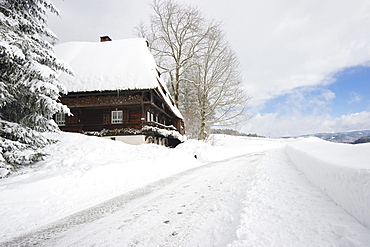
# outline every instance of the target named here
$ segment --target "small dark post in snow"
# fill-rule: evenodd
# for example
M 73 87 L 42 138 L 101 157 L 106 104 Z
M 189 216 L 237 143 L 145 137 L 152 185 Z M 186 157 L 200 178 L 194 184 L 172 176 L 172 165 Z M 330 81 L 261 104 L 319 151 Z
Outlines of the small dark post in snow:
M 111 41 L 113 40 L 108 36 L 101 36 L 100 38 L 100 42 Z

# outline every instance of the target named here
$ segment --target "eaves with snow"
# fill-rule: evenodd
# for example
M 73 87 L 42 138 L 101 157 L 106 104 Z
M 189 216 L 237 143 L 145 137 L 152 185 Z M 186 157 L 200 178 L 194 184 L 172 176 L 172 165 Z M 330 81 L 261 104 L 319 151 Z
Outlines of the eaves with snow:
M 132 90 L 155 89 L 159 92 L 168 105 L 176 116 L 182 119 L 183 118 L 170 95 L 165 84 L 159 75 L 157 66 L 153 56 L 150 52 L 147 45 L 147 40 L 143 38 L 137 38 L 133 39 L 129 39 L 104 42 L 71 42 L 60 44 L 55 47 L 55 52 L 58 58 L 64 62 L 69 64 L 74 74 L 73 76 L 64 72 L 60 72 L 59 79 L 69 92 L 96 92 L 124 90 Z

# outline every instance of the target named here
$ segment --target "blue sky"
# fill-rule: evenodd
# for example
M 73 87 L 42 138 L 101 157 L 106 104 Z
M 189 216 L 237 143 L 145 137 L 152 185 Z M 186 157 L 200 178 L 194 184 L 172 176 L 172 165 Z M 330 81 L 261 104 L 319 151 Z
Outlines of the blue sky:
M 180 0 L 178 1 L 198 7 L 208 19 L 220 21 L 230 43 L 240 60 L 240 68 L 246 92 L 250 96 L 249 121 L 238 124 L 240 131 L 272 136 L 291 136 L 314 133 L 361 130 L 370 129 L 370 27 L 370 0 L 362 0 L 325 0 L 298 1 L 294 0 L 229 0 L 226 5 L 224 1 L 204 0 Z M 115 40 L 135 37 L 134 28 L 141 20 L 146 21 L 152 12 L 148 4 L 151 0 L 134 1 L 130 0 L 84 0 L 74 1 L 52 0 L 60 11 L 61 19 L 51 16 L 49 25 L 59 38 L 60 43 L 71 41 L 98 41 L 100 35 L 108 35 Z
M 332 108 L 332 115 L 338 117 L 342 115 L 346 115 L 351 113 L 355 113 L 365 111 L 370 111 L 370 67 L 357 66 L 357 67 L 348 68 L 342 71 L 336 75 L 336 81 L 327 88 L 335 93 L 336 97 L 333 101 Z
M 335 117 L 366 111 L 370 111 L 370 67 L 358 66 L 342 70 L 333 76 L 335 81 L 329 85 L 306 87 L 300 88 L 289 94 L 276 97 L 267 101 L 264 108 L 259 113 L 273 113 L 278 112 L 283 115 L 298 108 L 304 114 L 329 114 Z M 292 97 L 297 96 L 297 91 L 300 91 L 305 103 L 305 107 L 300 107 L 294 104 L 291 104 Z M 309 99 L 320 99 L 325 102 L 319 104 L 309 103 Z M 329 93 L 333 93 L 331 97 L 325 98 L 322 96 L 323 92 Z

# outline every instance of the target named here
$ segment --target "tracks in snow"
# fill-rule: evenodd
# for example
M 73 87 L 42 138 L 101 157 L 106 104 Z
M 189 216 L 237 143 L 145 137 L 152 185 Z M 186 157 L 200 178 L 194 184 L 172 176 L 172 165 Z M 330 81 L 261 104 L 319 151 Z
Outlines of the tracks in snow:
M 253 181 L 254 170 L 264 153 L 254 153 L 218 162 L 213 163 L 186 171 L 135 190 L 112 199 L 91 208 L 70 216 L 36 232 L 31 233 L 3 244 L 7 246 L 93 246 L 177 246 L 201 243 L 206 246 L 225 245 L 233 240 L 238 222 L 238 217 L 241 208 L 240 199 L 248 184 Z

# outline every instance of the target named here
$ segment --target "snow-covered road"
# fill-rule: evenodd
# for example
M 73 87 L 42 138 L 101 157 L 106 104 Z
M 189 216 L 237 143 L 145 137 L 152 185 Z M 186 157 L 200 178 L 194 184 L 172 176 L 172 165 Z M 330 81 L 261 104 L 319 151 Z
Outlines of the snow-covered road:
M 68 217 L 55 223 L 7 243 L 4 246 L 27 246 L 31 245 L 44 246 L 370 246 L 370 231 L 332 201 L 320 190 L 311 184 L 305 176 L 295 168 L 287 156 L 283 145 L 274 148 L 248 154 L 213 163 L 186 171 L 121 195 L 98 205 Z
M 19 238 L 7 244 L 9 246 L 29 245 L 48 246 L 90 246 L 94 244 L 100 246 L 182 246 L 194 243 L 202 243 L 206 245 L 225 245 L 234 239 L 238 220 L 233 217 L 240 214 L 241 206 L 239 199 L 241 195 L 251 181 L 256 166 L 264 154 L 259 152 L 247 155 L 213 163 L 181 173 L 120 196 L 89 209 L 71 216 L 46 228 Z

